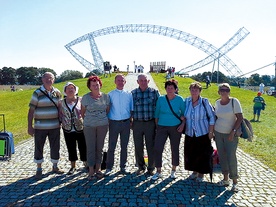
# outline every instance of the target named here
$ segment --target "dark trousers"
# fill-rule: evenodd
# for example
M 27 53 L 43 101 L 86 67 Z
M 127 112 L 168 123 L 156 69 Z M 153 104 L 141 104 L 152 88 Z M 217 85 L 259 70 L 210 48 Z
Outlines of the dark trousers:
M 213 149 L 211 145 L 211 141 L 208 136 L 208 134 L 198 137 L 191 137 L 187 135 L 185 135 L 184 148 L 184 161 L 185 169 L 190 171 L 194 171 L 203 174 L 210 173 L 212 170 L 212 161 L 211 157 L 213 152 Z
M 154 162 L 154 150 L 155 130 L 156 128 L 154 118 L 153 120 L 145 122 L 141 121 L 136 121 L 134 120 L 132 127 L 133 131 L 133 135 L 135 150 L 136 162 L 140 170 L 145 170 L 146 164 L 145 166 L 144 153 L 144 144 L 145 142 L 148 158 L 148 165 L 147 170 L 151 172 L 153 171 L 155 167 Z
M 162 126 L 158 125 L 156 135 L 154 148 L 155 158 L 155 164 L 157 168 L 160 167 L 162 167 L 162 156 L 164 148 L 164 146 L 166 142 L 168 137 L 169 137 L 170 140 L 172 163 L 173 166 L 178 166 L 179 164 L 179 150 L 180 140 L 182 133 L 179 133 L 177 130 L 178 126 Z
M 109 142 L 107 156 L 107 169 L 112 169 L 114 165 L 114 154 L 119 134 L 120 136 L 121 151 L 120 154 L 120 168 L 125 168 L 127 160 L 127 146 L 129 141 L 130 129 L 130 121 L 128 120 L 124 122 L 110 120 L 109 125 Z
M 58 129 L 53 129 L 45 130 L 35 129 L 34 142 L 35 140 L 35 148 L 34 157 L 35 163 L 42 163 L 44 160 L 43 155 L 43 151 L 45 143 L 47 136 L 48 136 L 49 143 L 50 147 L 50 152 L 51 162 L 54 163 L 58 163 L 59 158 L 60 156 L 59 152 L 60 148 L 60 128 L 56 128 Z
M 74 161 L 78 160 L 77 151 L 77 146 L 79 151 L 81 161 L 85 161 L 87 160 L 86 155 L 86 144 L 83 132 L 78 133 L 76 132 L 70 132 L 70 133 L 63 131 L 68 152 L 69 157 L 69 161 Z

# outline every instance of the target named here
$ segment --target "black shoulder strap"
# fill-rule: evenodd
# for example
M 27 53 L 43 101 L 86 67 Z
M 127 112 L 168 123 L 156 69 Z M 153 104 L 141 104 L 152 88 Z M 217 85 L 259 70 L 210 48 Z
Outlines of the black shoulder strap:
M 168 98 L 166 94 L 166 99 L 170 108 L 170 109 L 175 117 L 179 119 L 180 121 L 181 123 L 182 121 L 178 115 L 174 112 L 172 108 Z
M 210 119 L 206 106 L 204 101 L 207 99 L 203 98 L 202 99 L 202 103 L 204 108 L 206 112 L 207 118 Z
M 234 108 L 234 100 L 233 99 L 235 98 L 231 98 L 232 106 L 233 112 L 235 115 Z
M 43 94 L 49 98 L 49 100 L 51 100 L 53 104 L 54 104 L 58 111 L 58 107 L 51 97 L 47 94 L 49 93 L 47 93 L 42 90 L 41 89 L 40 87 L 39 89 Z

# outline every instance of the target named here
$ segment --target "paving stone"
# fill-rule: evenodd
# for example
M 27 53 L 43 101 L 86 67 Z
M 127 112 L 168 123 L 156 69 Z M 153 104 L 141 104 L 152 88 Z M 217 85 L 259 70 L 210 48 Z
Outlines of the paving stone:
M 264 206 L 269 207 L 276 206 L 276 172 L 270 169 L 260 162 L 238 149 L 237 153 L 240 178 L 239 180 L 240 192 L 234 193 L 230 192 L 231 186 L 226 188 L 217 186 L 214 184 L 222 179 L 219 165 L 214 168 L 213 183 L 210 183 L 209 175 L 204 176 L 205 182 L 199 184 L 186 178 L 192 173 L 184 170 L 183 155 L 183 149 L 184 137 L 181 138 L 180 153 L 180 165 L 177 169 L 177 178 L 173 180 L 169 178 L 171 167 L 171 157 L 169 141 L 166 143 L 163 156 L 163 178 L 153 182 L 146 175 L 136 176 L 135 173 L 136 169 L 132 133 L 128 147 L 128 165 L 126 169 L 130 171 L 130 175 L 119 175 L 115 173 L 119 171 L 119 154 L 120 148 L 118 143 L 115 153 L 114 173 L 110 176 L 94 182 L 87 180 L 87 173 L 83 168 L 82 162 L 77 161 L 77 172 L 71 176 L 50 174 L 51 168 L 49 145 L 47 140 L 44 149 L 45 161 L 42 166 L 43 168 L 43 176 L 42 180 L 38 181 L 34 179 L 36 167 L 33 161 L 33 154 L 34 144 L 32 138 L 15 147 L 16 152 L 10 161 L 0 161 L 1 168 L 0 173 L 0 206 L 114 206 L 166 206 L 183 207 L 208 206 L 212 207 L 227 206 L 243 206 L 247 207 L 252 206 Z M 62 136 L 59 167 L 66 172 L 70 169 L 70 164 L 64 139 Z M 137 87 L 137 74 L 131 74 L 127 76 L 126 90 L 130 90 Z M 150 75 L 150 87 L 156 87 Z M 106 139 L 105 146 L 106 151 L 108 143 Z

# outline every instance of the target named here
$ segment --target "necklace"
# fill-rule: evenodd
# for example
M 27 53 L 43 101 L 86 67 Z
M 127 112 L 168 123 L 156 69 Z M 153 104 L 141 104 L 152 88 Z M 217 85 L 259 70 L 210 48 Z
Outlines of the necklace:
M 194 102 L 192 99 L 192 103 L 193 105 L 199 100 L 199 96 Z

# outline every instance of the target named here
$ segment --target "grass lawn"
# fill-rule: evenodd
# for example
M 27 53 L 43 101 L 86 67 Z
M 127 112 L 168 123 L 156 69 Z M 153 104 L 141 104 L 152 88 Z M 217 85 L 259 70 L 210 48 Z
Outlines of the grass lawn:
M 276 171 L 276 160 L 274 156 L 276 151 L 275 130 L 276 116 L 275 112 L 276 110 L 275 97 L 264 95 L 267 105 L 266 109 L 261 114 L 260 122 L 252 122 L 255 136 L 253 142 L 247 142 L 246 140 L 240 139 L 239 147 L 247 153 L 253 156 L 269 167 Z M 26 89 L 26 90 L 14 92 L 6 91 L 0 91 L 0 98 L 1 102 L 0 107 L 0 114 L 5 114 L 6 118 L 6 126 L 7 130 L 12 132 L 15 140 L 15 145 L 31 137 L 27 133 L 27 121 L 28 105 L 34 89 Z M 253 118 L 253 99 L 256 95 L 256 92 L 235 87 L 231 87 L 231 96 L 238 98 L 240 100 L 243 110 L 244 117 L 250 120 Z M 179 94 L 185 98 L 190 95 L 188 90 L 189 84 L 194 81 L 189 78 L 174 77 L 178 82 L 179 90 Z M 208 98 L 213 105 L 219 97 L 216 84 L 212 84 L 212 86 L 207 89 L 203 89 L 201 96 Z M 164 74 L 154 74 L 152 76 L 161 94 L 165 94 L 164 83 L 165 81 Z M 102 79 L 103 84 L 102 91 L 106 93 L 114 89 L 114 73 L 111 77 L 103 78 Z M 88 90 L 86 85 L 87 78 L 83 78 L 72 81 L 79 86 L 79 95 L 82 96 L 90 91 Z M 63 91 L 64 82 L 53 85 L 61 91 Z M 0 123 L 0 130 L 4 129 Z M 206 83 L 202 83 L 204 88 Z

